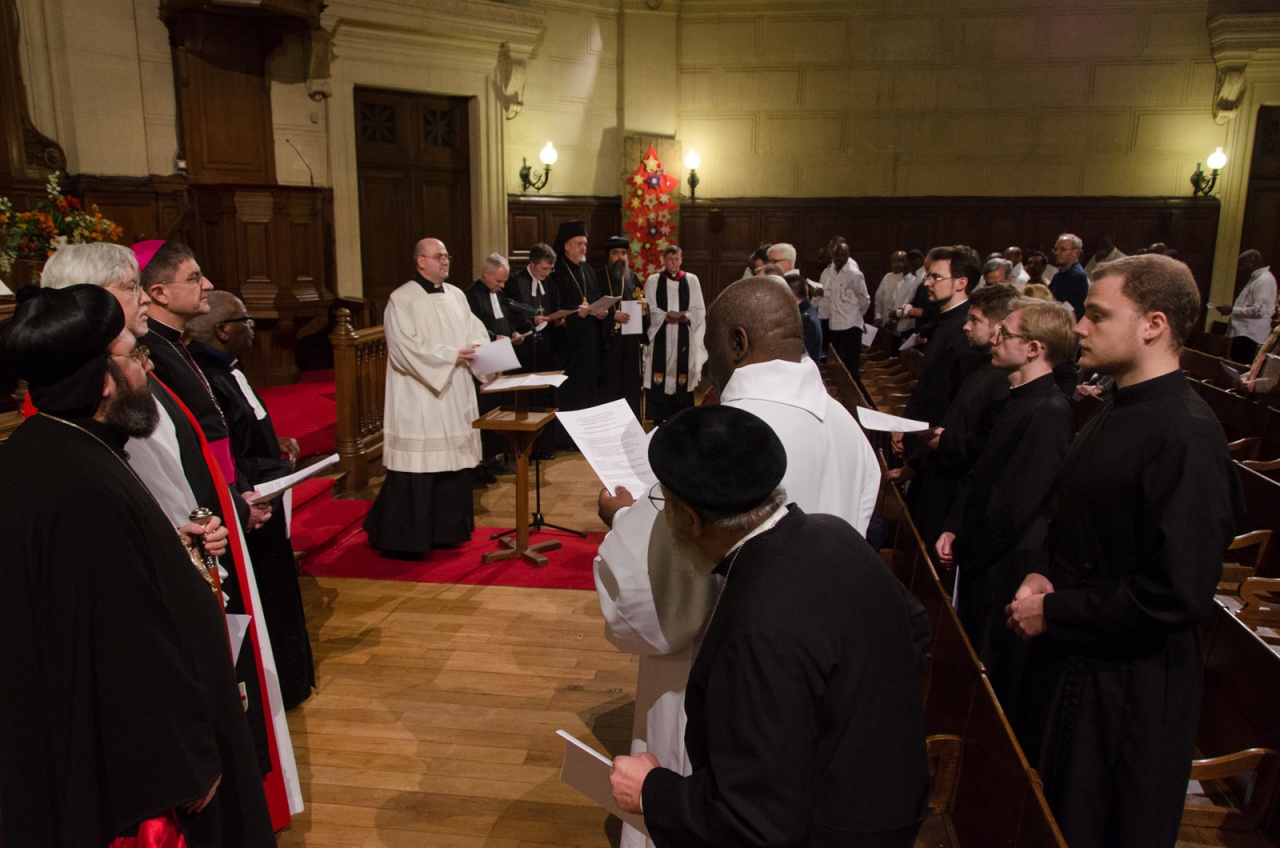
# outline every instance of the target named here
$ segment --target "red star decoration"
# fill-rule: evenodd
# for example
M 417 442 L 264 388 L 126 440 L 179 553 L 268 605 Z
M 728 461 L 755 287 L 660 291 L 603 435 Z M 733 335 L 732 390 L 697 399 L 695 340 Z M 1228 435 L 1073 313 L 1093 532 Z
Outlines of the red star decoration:
M 661 250 L 668 244 L 676 229 L 669 223 L 678 207 L 672 198 L 679 181 L 667 174 L 656 154 L 652 144 L 646 154 L 627 182 L 635 187 L 633 196 L 626 204 L 629 216 L 623 227 L 630 234 L 634 270 L 642 280 L 663 268 Z

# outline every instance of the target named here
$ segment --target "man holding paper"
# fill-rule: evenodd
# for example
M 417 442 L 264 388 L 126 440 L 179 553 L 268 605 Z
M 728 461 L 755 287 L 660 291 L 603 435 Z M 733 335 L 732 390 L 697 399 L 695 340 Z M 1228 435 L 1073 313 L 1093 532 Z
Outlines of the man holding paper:
M 478 416 L 476 392 L 470 367 L 476 358 L 475 348 L 488 342 L 488 333 L 483 323 L 472 313 L 462 289 L 445 284 L 451 259 L 441 240 L 425 237 L 415 248 L 416 271 L 413 278 L 392 292 L 384 316 L 388 360 L 386 376 L 383 461 L 389 473 L 364 524 L 371 545 L 388 557 L 417 559 L 437 546 L 457 545 L 469 540 L 474 528 L 471 473 L 480 460 L 480 435 L 471 425 Z
M 597 274 L 604 295 L 623 297 L 610 310 L 612 323 L 606 322 L 606 327 L 600 387 L 601 403 L 624 398 L 639 418 L 641 411 L 641 340 L 644 336 L 642 308 L 645 295 L 639 279 L 630 266 L 630 242 L 621 235 L 606 239 L 605 246 L 608 251 L 608 262 Z
M 809 515 L 789 501 L 782 480 L 788 465 L 787 451 L 768 424 L 747 412 L 726 405 L 683 410 L 652 437 L 648 459 L 662 486 L 653 496 L 663 502 L 663 522 L 698 574 L 721 579 L 701 647 L 690 673 L 685 703 L 690 774 L 673 771 L 651 753 L 616 757 L 610 777 L 614 797 L 622 811 L 641 814 L 656 845 L 700 845 L 911 846 L 926 814 L 929 791 L 920 674 L 914 655 L 911 614 L 900 584 L 858 532 L 837 516 Z

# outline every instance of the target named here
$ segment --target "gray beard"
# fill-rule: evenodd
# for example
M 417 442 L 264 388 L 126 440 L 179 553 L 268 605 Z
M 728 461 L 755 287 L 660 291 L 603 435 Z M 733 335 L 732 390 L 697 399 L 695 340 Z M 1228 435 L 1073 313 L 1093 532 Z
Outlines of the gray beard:
M 144 438 L 153 434 L 158 425 L 160 412 L 148 386 L 138 391 L 129 387 L 121 380 L 117 380 L 118 392 L 104 411 L 104 423 L 114 430 L 131 438 Z

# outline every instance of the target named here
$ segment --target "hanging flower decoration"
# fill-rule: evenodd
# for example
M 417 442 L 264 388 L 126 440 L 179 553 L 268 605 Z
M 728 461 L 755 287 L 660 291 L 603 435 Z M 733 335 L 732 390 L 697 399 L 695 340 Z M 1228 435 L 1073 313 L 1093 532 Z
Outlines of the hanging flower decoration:
M 44 261 L 64 244 L 103 241 L 117 241 L 122 233 L 121 228 L 103 216 L 97 205 L 91 205 L 87 211 L 78 199 L 65 196 L 59 186 L 59 171 L 50 175 L 46 187 L 46 199 L 40 201 L 34 210 L 17 212 L 8 198 L 0 196 L 0 273 L 9 273 L 15 260 L 22 259 Z
M 632 266 L 642 280 L 662 269 L 662 251 L 675 241 L 677 205 L 674 199 L 674 191 L 680 182 L 666 172 L 656 154 L 654 147 L 650 145 L 646 155 L 637 168 L 627 179 L 627 196 L 624 202 L 624 228 L 630 236 Z

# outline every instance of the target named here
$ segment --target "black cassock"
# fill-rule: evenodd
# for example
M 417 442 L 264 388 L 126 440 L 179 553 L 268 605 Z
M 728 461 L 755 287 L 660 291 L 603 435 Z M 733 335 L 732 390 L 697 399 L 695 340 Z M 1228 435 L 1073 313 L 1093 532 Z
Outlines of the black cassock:
M 917 385 L 903 412 L 904 417 L 928 422 L 935 425 L 940 423 L 966 377 L 982 363 L 982 355 L 970 346 L 963 329 L 968 313 L 968 301 L 941 314 L 925 347 L 922 369 Z
M 987 667 L 1001 700 L 1008 701 L 1009 654 L 1019 654 L 1013 634 L 1007 629 L 1004 608 L 1043 547 L 1048 524 L 1047 506 L 1075 430 L 1070 405 L 1055 384 L 1054 374 L 1048 374 L 1012 389 L 942 529 L 955 533 L 954 555 L 957 568 L 956 611 L 977 653 Z
M 265 524 L 245 534 L 252 561 L 285 709 L 291 709 L 308 698 L 315 683 L 314 665 L 292 547 L 288 535 L 285 511 L 280 503 L 275 503 L 271 517 Z M 286 476 L 293 471 L 292 463 L 282 457 L 276 432 L 269 416 L 259 419 L 255 410 L 243 393 L 234 374 L 238 364 L 209 347 L 193 342 L 190 349 L 194 359 L 203 371 L 226 417 L 239 481 L 250 490 L 263 483 Z M 253 394 L 265 411 L 261 398 Z
M 576 410 L 594 406 L 599 400 L 599 380 L 604 322 L 592 315 L 582 318 L 576 313 L 565 318 L 563 326 L 545 331 L 553 334 L 553 369 L 563 369 L 568 379 L 556 392 L 556 407 L 567 410 Z M 594 270 L 585 262 L 576 264 L 560 256 L 552 274 L 543 282 L 556 290 L 557 309 L 575 309 L 580 305 L 593 303 L 601 296 Z M 563 448 L 575 448 L 573 441 L 556 421 L 546 431 L 556 433 L 555 440 Z
M 979 365 L 964 378 L 941 420 L 943 431 L 936 451 L 922 446 L 908 461 L 916 473 L 908 490 L 907 501 L 918 530 L 933 554 L 932 546 L 943 529 L 943 524 L 962 486 L 964 479 L 975 463 L 1002 407 L 1009 397 L 1008 372 L 991 365 L 989 355 L 973 351 Z
M 178 816 L 191 848 L 230 845 L 270 848 L 275 842 L 259 772 L 231 662 L 227 633 L 217 598 L 196 569 L 169 520 L 118 454 L 125 441 L 88 418 L 74 422 L 100 438 L 41 415 L 21 425 L 0 451 L 0 535 L 7 543 L 0 574 L 0 673 L 6 692 L 0 700 L 0 825 L 6 846 L 103 845 L 137 824 L 202 796 L 220 774 L 222 781 L 210 805 L 200 814 Z
M 620 303 L 611 307 L 603 329 L 603 349 L 599 382 L 599 402 L 604 403 L 624 398 L 639 419 L 641 413 L 642 384 L 641 345 L 645 333 L 624 335 L 614 316 L 620 307 Z M 596 273 L 602 296 L 622 296 L 624 301 L 636 300 L 636 290 L 641 287 L 641 280 L 628 268 L 623 279 L 616 279 L 612 268 L 607 264 Z
M 775 527 L 751 539 L 719 565 L 728 578 L 690 674 L 685 701 L 687 720 L 685 739 L 693 773 L 687 778 L 666 769 L 654 769 L 645 780 L 642 796 L 646 824 L 657 846 L 911 846 L 925 813 L 929 787 L 919 669 L 914 654 L 911 615 L 900 584 L 857 531 L 839 518 L 806 514 L 794 505 Z
M 1044 572 L 1056 589 L 1043 602 L 1047 633 L 1033 640 L 1022 690 L 1029 698 L 1028 723 L 1019 722 L 1023 747 L 1040 772 L 1051 807 L 1071 848 L 1174 846 L 1189 776 L 1201 698 L 1203 671 L 1201 625 L 1211 610 L 1225 550 L 1232 537 L 1243 497 L 1221 426 L 1179 370 L 1114 392 L 1075 438 L 1058 479 L 1058 512 L 1051 526 Z

